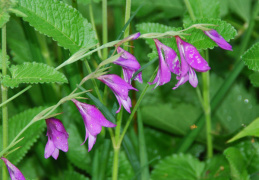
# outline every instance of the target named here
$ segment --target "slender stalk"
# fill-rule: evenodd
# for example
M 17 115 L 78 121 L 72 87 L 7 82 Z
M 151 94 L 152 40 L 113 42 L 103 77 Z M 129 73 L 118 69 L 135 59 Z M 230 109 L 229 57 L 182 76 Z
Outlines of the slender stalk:
M 116 146 L 116 148 L 114 148 L 114 152 L 113 163 L 113 169 L 112 176 L 112 180 L 117 180 L 118 178 L 118 174 L 119 162 L 119 158 L 120 146 Z
M 184 0 L 184 2 L 187 8 L 188 12 L 191 17 L 192 20 L 195 20 L 196 19 L 193 11 L 190 4 L 189 0 Z
M 2 141 L 3 145 L 3 149 L 5 149 L 8 145 L 8 109 L 7 104 L 6 104 L 2 106 L 2 119 L 3 137 Z M 6 52 L 6 23 L 2 28 L 2 74 L 4 77 L 7 73 Z M 7 101 L 8 95 L 8 88 L 1 84 L 2 98 L 2 102 L 3 102 Z M 8 178 L 7 168 L 4 165 L 2 168 L 2 176 L 3 180 L 7 180 Z
M 102 0 L 102 33 L 103 35 L 102 40 L 103 40 L 102 44 L 106 44 L 108 41 L 108 28 L 107 23 L 108 25 L 107 20 L 108 15 L 107 12 L 107 0 Z M 104 49 L 103 50 L 103 60 L 107 59 L 108 55 L 108 49 L 106 48 Z
M 131 0 L 126 0 L 126 4 L 125 17 L 125 24 L 127 23 L 130 18 L 131 10 Z M 129 26 L 125 29 L 124 34 L 124 38 L 130 35 L 129 34 L 130 25 L 127 25 Z M 127 52 L 128 50 L 128 45 L 127 47 L 128 43 L 128 42 L 124 44 L 124 48 Z
M 202 73 L 203 89 L 203 99 L 204 111 L 206 123 L 206 130 L 207 148 L 207 157 L 210 158 L 213 156 L 213 145 L 212 141 L 211 126 L 211 115 L 210 98 L 210 94 L 209 96 L 210 90 L 209 91 L 210 82 L 210 78 L 209 71 Z M 208 62 L 209 61 L 208 52 L 207 50 L 205 54 L 205 58 Z

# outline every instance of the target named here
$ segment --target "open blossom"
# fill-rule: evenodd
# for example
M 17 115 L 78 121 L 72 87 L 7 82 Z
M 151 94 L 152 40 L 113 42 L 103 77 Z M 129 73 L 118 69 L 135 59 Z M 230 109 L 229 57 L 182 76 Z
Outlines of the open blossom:
M 180 76 L 177 77 L 178 81 L 179 80 L 175 87 L 172 89 L 175 89 L 186 82 L 188 80 L 193 87 L 197 87 L 198 81 L 197 76 L 194 70 L 195 70 L 199 72 L 205 72 L 211 69 L 205 59 L 201 56 L 196 48 L 192 45 L 184 41 L 178 36 L 176 36 L 176 40 L 178 48 L 180 53 L 181 61 Z
M 25 180 L 25 178 L 19 169 L 12 164 L 11 162 L 6 159 L 7 158 L 1 157 L 3 158 L 0 158 L 1 159 L 3 160 L 8 169 L 10 176 L 11 180 Z
M 212 29 L 213 30 L 205 31 L 203 32 L 214 41 L 217 45 L 223 49 L 227 50 L 231 50 L 232 52 L 232 46 L 219 34 L 216 30 Z
M 81 144 L 84 144 L 88 138 L 88 151 L 90 151 L 95 143 L 96 141 L 96 136 L 101 132 L 102 128 L 102 126 L 107 127 L 115 127 L 116 125 L 107 120 L 99 110 L 93 105 L 85 104 L 87 103 L 82 103 L 74 99 L 72 99 L 79 111 L 82 116 L 85 126 L 86 133 L 84 142 Z
M 108 74 L 110 75 L 103 75 L 98 77 L 97 79 L 101 81 L 109 87 L 114 93 L 117 99 L 119 104 L 119 109 L 115 112 L 117 113 L 119 112 L 121 108 L 121 104 L 123 105 L 126 110 L 130 113 L 131 104 L 131 100 L 129 96 L 128 95 L 128 91 L 130 90 L 134 90 L 139 91 L 133 87 L 122 79 L 122 78 L 117 75 L 113 74 Z
M 171 78 L 171 72 L 175 74 L 179 75 L 180 67 L 179 60 L 177 54 L 174 50 L 167 46 L 161 43 L 161 42 L 156 39 L 154 39 L 159 57 L 159 68 L 156 76 L 153 82 L 148 84 L 155 84 L 156 82 L 156 87 L 155 85 L 154 90 L 157 86 L 162 85 L 169 82 Z M 162 49 L 164 51 L 162 53 Z M 163 57 L 163 53 L 164 52 L 164 55 Z
M 124 78 L 127 83 L 131 84 L 131 78 L 132 78 L 134 73 L 141 68 L 140 64 L 139 63 L 135 57 L 131 54 L 120 47 L 118 47 L 117 50 L 118 53 L 122 53 L 122 55 L 115 61 L 112 63 L 122 66 L 123 70 L 123 72 Z M 138 80 L 141 84 L 143 82 L 142 79 L 142 72 L 140 72 L 134 79 L 134 80 Z
M 68 140 L 69 136 L 64 127 L 61 121 L 57 119 L 53 118 L 48 118 L 50 119 L 46 119 L 48 141 L 45 148 L 45 155 L 44 153 L 45 158 L 49 158 L 51 156 L 55 159 L 57 159 L 59 155 L 59 150 L 66 152 L 68 151 Z

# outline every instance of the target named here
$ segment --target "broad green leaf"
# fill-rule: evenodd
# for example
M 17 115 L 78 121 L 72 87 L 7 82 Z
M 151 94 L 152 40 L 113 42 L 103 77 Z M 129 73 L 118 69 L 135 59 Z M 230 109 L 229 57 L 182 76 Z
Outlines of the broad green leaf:
M 87 142 L 83 145 L 79 145 L 82 144 L 84 140 L 81 136 L 78 129 L 75 125 L 71 123 L 68 128 L 67 131 L 69 134 L 68 145 L 69 143 L 69 150 L 66 154 L 70 162 L 77 167 L 84 170 L 88 172 L 91 172 L 91 159 L 90 155 L 87 150 Z
M 229 4 L 230 4 L 229 6 L 231 10 L 241 17 L 245 22 L 249 22 L 250 17 L 251 7 L 252 1 L 250 0 L 229 0 Z
M 244 62 L 248 67 L 250 69 L 255 71 L 259 71 L 259 42 L 257 43 L 256 43 L 241 56 L 243 57 L 241 57 Z
M 191 13 L 192 11 L 191 15 L 189 10 L 188 9 L 188 14 L 185 15 L 184 19 L 184 23 L 189 23 L 193 20 L 199 19 L 202 18 L 213 18 L 215 19 L 220 18 L 220 7 L 219 0 L 188 0 L 190 7 L 187 8 L 191 9 Z
M 65 180 L 73 180 L 71 179 L 78 180 L 88 180 L 90 179 L 84 176 L 84 175 L 77 172 L 73 170 L 74 171 L 62 171 L 62 173 L 60 173 L 58 177 L 51 178 L 54 180 L 62 180 L 60 179 Z
M 24 137 L 24 139 L 18 143 L 15 147 L 17 147 L 22 146 L 18 150 L 11 154 L 7 157 L 13 164 L 17 164 L 21 160 L 31 147 L 36 141 L 41 133 L 42 133 L 46 126 L 44 120 L 42 120 L 35 123 L 28 128 L 20 137 L 20 138 Z M 10 119 L 9 120 L 8 130 L 9 132 L 8 136 L 9 142 L 10 143 L 15 137 L 32 119 L 32 118 L 44 109 L 46 109 L 42 107 L 38 107 L 38 108 L 29 109 L 19 114 L 14 116 Z M 2 140 L 2 126 L 0 126 L 0 137 Z M 2 149 L 2 143 L 0 143 L 0 152 Z
M 2 51 L 0 48 L 0 69 L 2 69 Z M 8 54 L 7 56 L 6 54 L 6 67 L 8 67 L 10 63 L 9 58 Z
M 151 180 L 180 180 L 178 179 L 185 180 L 196 180 L 201 178 L 203 169 L 205 165 L 197 159 L 192 156 L 188 154 L 175 154 L 173 155 L 161 160 L 155 167 L 151 175 Z
M 159 33 L 163 33 L 167 31 L 178 31 L 182 29 L 182 28 L 177 27 L 179 28 L 172 27 L 157 23 L 142 23 L 136 25 L 137 31 L 138 31 L 142 34 L 148 33 L 152 33 L 156 32 Z M 157 53 L 155 44 L 153 40 L 151 39 L 145 39 L 146 42 L 152 50 L 153 51 L 152 53 L 148 55 L 151 61 L 152 58 L 153 59 L 158 56 Z M 170 47 L 174 49 L 175 51 L 177 48 L 176 42 L 175 38 L 162 38 L 164 39 L 159 39 L 161 42 Z
M 13 66 L 9 69 L 11 73 L 11 77 L 7 76 L 4 77 L 2 82 L 5 86 L 10 87 L 16 87 L 21 83 L 28 83 L 32 84 L 37 83 L 55 83 L 53 82 L 60 83 L 67 83 L 67 79 L 66 78 L 63 74 L 51 67 L 45 64 L 38 63 L 32 62 L 34 63 L 25 63 L 21 65 Z
M 243 137 L 250 136 L 254 136 L 259 137 L 259 118 L 256 119 L 250 124 L 246 127 L 240 132 L 228 141 L 228 142 L 232 142 Z
M 44 34 L 53 38 L 61 46 L 65 48 L 70 50 L 71 52 L 75 52 L 82 48 L 88 48 L 93 46 L 97 43 L 94 34 L 95 34 L 92 28 L 90 23 L 84 18 L 82 16 L 77 10 L 66 4 L 61 1 L 55 0 L 36 0 L 32 1 L 28 0 L 18 0 L 18 5 L 17 9 L 28 16 L 23 19 L 29 22 L 34 28 Z
M 8 30 L 7 37 L 7 42 L 9 47 L 11 51 L 12 59 L 13 60 L 17 63 L 20 64 L 24 62 L 32 62 L 33 60 L 32 53 L 31 55 L 29 43 L 33 43 L 30 41 L 28 41 L 26 37 L 23 29 L 21 25 L 17 20 L 13 19 L 11 19 L 7 24 L 7 32 Z
M 229 41 L 234 38 L 237 34 L 237 33 L 234 27 L 230 24 L 226 22 L 219 19 L 215 19 L 201 18 L 203 19 L 198 19 L 190 23 L 186 23 L 185 22 L 184 27 L 187 28 L 194 24 L 212 24 L 217 26 L 207 26 L 210 28 L 214 29 L 227 41 Z M 189 36 L 185 36 L 187 42 L 193 45 L 198 49 L 203 49 L 212 48 L 218 45 L 206 35 L 205 35 L 203 31 L 198 29 L 193 28 L 191 29 L 186 31 L 187 34 L 192 34 Z
M 224 151 L 224 154 L 228 161 L 230 166 L 231 172 L 231 176 L 233 180 L 249 180 L 249 177 L 246 168 L 244 159 L 241 154 L 239 150 L 238 149 L 234 147 L 230 147 Z
M 252 86 L 259 87 L 259 72 L 256 72 L 252 74 L 249 76 L 250 82 L 254 85 Z

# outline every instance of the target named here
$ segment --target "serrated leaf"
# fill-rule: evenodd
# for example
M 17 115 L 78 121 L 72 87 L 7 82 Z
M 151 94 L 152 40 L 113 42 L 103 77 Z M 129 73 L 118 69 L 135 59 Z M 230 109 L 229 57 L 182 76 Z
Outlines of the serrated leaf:
M 21 25 L 17 20 L 13 19 L 11 19 L 7 24 L 7 32 L 8 30 L 7 37 L 7 42 L 9 47 L 11 51 L 12 59 L 13 60 L 17 63 L 20 64 L 24 62 L 32 62 L 33 60 L 33 58 L 30 49 L 29 43 L 33 43 L 29 41 L 28 41 L 23 30 Z
M 18 143 L 15 147 L 17 147 L 22 146 L 18 150 L 13 153 L 12 153 L 7 157 L 13 164 L 17 164 L 24 156 L 28 151 L 30 148 L 36 141 L 41 133 L 42 133 L 46 126 L 44 121 L 43 120 L 35 123 L 24 132 L 20 137 L 20 138 L 24 137 L 24 139 Z M 8 138 L 10 144 L 11 142 L 20 131 L 32 120 L 32 118 L 44 109 L 46 109 L 43 107 L 39 107 L 37 108 L 29 109 L 17 115 L 16 115 L 9 119 L 8 132 Z M 2 140 L 2 126 L 0 126 L 0 137 Z M 2 143 L 0 143 L 0 152 L 3 148 Z M 1 166 L 2 162 L 0 165 Z
M 241 0 L 229 0 L 229 2 L 230 6 L 229 6 L 231 10 L 241 17 L 245 22 L 249 22 L 251 9 L 251 0 L 245 0 L 247 1 Z
M 62 171 L 62 174 L 61 172 L 59 177 L 58 177 L 53 178 L 53 180 L 62 180 L 60 179 L 65 180 L 72 180 L 70 179 L 79 180 L 88 180 L 90 179 L 81 174 L 75 171 Z
M 0 48 L 0 69 L 2 69 L 2 51 Z M 10 63 L 9 58 L 8 54 L 7 56 L 6 54 L 6 67 L 8 67 Z
M 219 0 L 191 0 L 189 1 L 188 1 L 190 5 L 189 9 L 191 9 L 192 13 L 192 15 L 189 14 L 189 12 L 188 10 L 188 14 L 186 14 L 183 21 L 185 22 L 183 23 L 189 23 L 193 20 L 194 20 L 202 18 L 212 18 L 217 19 L 215 18 L 220 18 L 220 7 Z
M 205 166 L 204 163 L 200 162 L 199 160 L 188 154 L 176 154 L 172 156 L 170 156 L 160 161 L 160 163 L 156 165 L 151 175 L 151 180 L 155 180 L 159 179 L 160 180 L 177 180 L 182 179 L 195 180 L 200 179 L 203 170 Z
M 67 131 L 69 134 L 68 145 L 69 143 L 69 150 L 66 154 L 70 162 L 74 165 L 79 168 L 88 171 L 86 172 L 91 172 L 91 159 L 90 155 L 87 150 L 87 146 L 83 145 L 81 146 L 80 144 L 84 141 L 80 135 L 78 130 L 76 126 L 74 124 L 70 124 L 69 129 L 68 127 Z
M 190 23 L 188 23 L 184 24 L 184 27 L 187 28 L 194 24 L 212 24 L 217 26 L 209 26 L 209 28 L 215 29 L 226 41 L 230 41 L 230 39 L 233 39 L 237 34 L 237 33 L 234 27 L 230 24 L 226 22 L 219 19 L 215 19 L 201 18 L 203 19 L 198 19 Z M 191 34 L 190 36 L 185 36 L 187 42 L 193 45 L 198 49 L 203 49 L 212 48 L 218 45 L 206 35 L 205 35 L 203 31 L 198 29 L 193 28 L 187 31 L 184 33 Z
M 32 84 L 37 83 L 55 83 L 53 82 L 60 83 L 67 83 L 67 80 L 64 74 L 45 64 L 38 63 L 32 62 L 34 63 L 25 63 L 21 65 L 13 66 L 9 69 L 11 73 L 11 77 L 7 76 L 4 77 L 2 82 L 5 86 L 10 87 L 16 87 L 21 83 L 28 83 Z
M 142 23 L 136 25 L 137 31 L 138 31 L 142 34 L 149 33 L 153 33 L 155 32 L 159 33 L 163 33 L 167 31 L 178 31 L 182 29 L 182 28 L 177 27 L 179 28 L 172 27 L 157 23 Z M 157 53 L 155 44 L 153 40 L 151 39 L 145 39 L 146 42 L 152 50 L 152 51 L 153 52 L 148 55 L 151 61 L 152 58 L 153 59 L 158 56 Z M 159 39 L 161 42 L 170 47 L 174 49 L 175 51 L 177 48 L 176 42 L 175 38 L 162 38 L 164 39 Z
M 259 137 L 259 118 L 256 119 L 250 124 L 240 132 L 228 141 L 228 142 L 232 142 L 239 139 L 243 137 L 250 136 L 254 136 Z
M 35 29 L 48 36 L 52 37 L 61 46 L 65 48 L 70 50 L 71 52 L 75 52 L 82 48 L 89 48 L 96 44 L 95 33 L 92 28 L 90 23 L 84 18 L 82 16 L 77 10 L 66 4 L 61 1 L 55 0 L 36 0 L 32 1 L 28 0 L 18 0 L 18 10 L 27 15 L 28 16 L 23 18 L 24 20 L 29 22 Z
M 250 80 L 253 85 L 253 86 L 258 87 L 259 87 L 259 72 L 254 72 L 256 73 L 251 74 L 249 77 Z
M 241 56 L 243 57 L 241 57 L 244 62 L 248 67 L 250 69 L 255 71 L 259 71 L 259 42 L 257 43 L 256 43 Z
M 231 173 L 231 179 L 236 180 L 249 180 L 249 178 L 246 168 L 244 159 L 241 154 L 239 150 L 238 149 L 234 147 L 230 147 L 224 151 L 224 154 L 228 161 L 230 165 Z

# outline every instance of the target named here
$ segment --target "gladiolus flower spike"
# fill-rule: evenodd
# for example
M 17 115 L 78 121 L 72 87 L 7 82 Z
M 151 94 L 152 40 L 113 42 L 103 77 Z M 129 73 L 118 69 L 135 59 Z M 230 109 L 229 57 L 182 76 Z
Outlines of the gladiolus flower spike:
M 1 159 L 2 159 L 7 167 L 10 175 L 11 180 L 25 180 L 25 178 L 19 169 L 16 167 L 9 161 L 5 158 L 3 157 L 0 158 Z
M 118 46 L 117 51 L 118 53 L 122 53 L 123 54 L 119 57 L 120 58 L 112 63 L 122 66 L 123 70 L 123 72 L 124 78 L 127 83 L 131 84 L 131 78 L 132 78 L 134 73 L 141 68 L 140 64 L 139 63 L 135 57 L 131 54 L 123 49 L 119 47 Z M 141 84 L 143 82 L 142 79 L 142 72 L 140 72 L 134 79 L 134 80 L 138 80 Z
M 205 31 L 203 32 L 214 41 L 217 45 L 223 49 L 232 51 L 232 46 L 219 34 L 216 30 L 212 29 L 213 30 Z
M 57 159 L 59 155 L 59 150 L 66 152 L 68 151 L 68 140 L 69 136 L 64 127 L 64 126 L 60 120 L 53 118 L 48 118 L 50 119 L 46 119 L 48 141 L 45 148 L 45 155 L 44 153 L 45 158 L 49 158 L 51 156 L 55 159 Z
M 113 74 L 109 74 L 107 75 L 103 75 L 98 77 L 97 79 L 101 81 L 105 84 L 112 90 L 115 95 L 117 99 L 119 104 L 119 109 L 115 112 L 118 113 L 121 109 L 121 104 L 123 105 L 126 110 L 130 113 L 131 104 L 131 100 L 128 95 L 128 91 L 130 90 L 134 90 L 139 91 L 133 87 L 117 75 Z
M 159 57 L 159 68 L 156 76 L 153 82 L 151 83 L 149 82 L 150 85 L 156 83 L 156 85 L 153 89 L 160 85 L 160 86 L 164 84 L 169 82 L 171 78 L 171 72 L 177 75 L 179 75 L 180 71 L 180 65 L 179 60 L 177 54 L 174 50 L 167 46 L 163 44 L 159 41 L 156 39 L 154 39 Z M 162 49 L 164 51 L 162 53 Z M 163 53 L 164 52 L 164 55 L 163 57 Z M 165 56 L 165 59 L 164 57 Z
M 178 82 L 173 89 L 175 89 L 186 82 L 188 80 L 193 87 L 197 87 L 198 83 L 198 80 L 196 74 L 194 70 L 198 71 L 199 72 L 205 72 L 211 69 L 205 59 L 201 56 L 196 48 L 192 45 L 184 41 L 178 36 L 174 37 L 176 38 L 177 45 L 180 53 L 181 61 L 180 76 L 177 77 Z
M 116 125 L 107 120 L 99 110 L 99 109 L 94 106 L 95 105 L 91 105 L 84 103 L 82 103 L 74 99 L 72 99 L 79 111 L 83 119 L 85 126 L 86 133 L 84 142 L 80 145 L 83 145 L 86 141 L 88 138 L 88 152 L 91 150 L 96 141 L 96 136 L 101 132 L 102 128 L 102 126 L 107 127 L 115 127 Z

